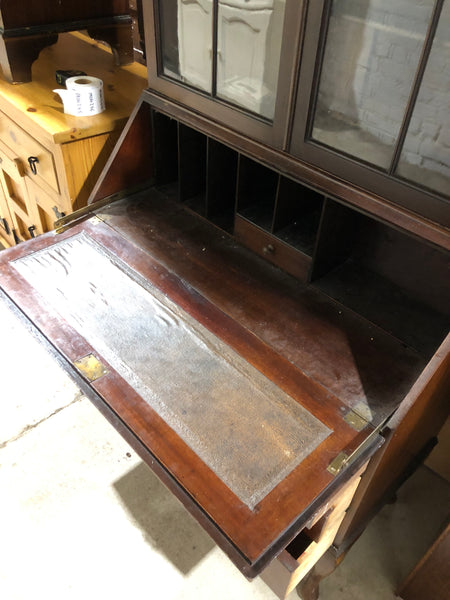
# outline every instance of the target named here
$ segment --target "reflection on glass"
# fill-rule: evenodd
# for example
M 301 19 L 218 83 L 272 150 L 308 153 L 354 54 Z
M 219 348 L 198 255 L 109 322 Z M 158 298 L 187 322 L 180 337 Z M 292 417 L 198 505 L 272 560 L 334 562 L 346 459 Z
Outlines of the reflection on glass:
M 446 1 L 443 7 L 439 23 L 418 96 L 403 147 L 397 172 L 401 176 L 446 195 L 450 195 L 450 40 L 448 34 L 450 30 L 450 2 Z
M 390 0 L 333 0 L 312 133 L 313 139 L 345 153 L 386 169 L 390 165 L 395 145 L 408 100 L 434 4 L 434 0 L 401 0 L 397 2 Z
M 162 66 L 164 75 L 203 91 L 212 94 L 212 59 L 216 56 L 217 87 L 216 96 L 270 119 L 274 116 L 276 92 L 279 68 L 285 5 L 285 0 L 159 0 L 159 16 Z M 213 8 L 217 1 L 217 49 L 213 50 Z
M 219 0 L 218 19 L 217 80 L 217 96 L 237 105 L 270 119 L 274 116 L 276 92 L 279 68 L 285 0 Z
M 212 54 L 212 14 L 213 0 L 165 0 L 159 2 L 163 72 L 166 76 L 176 79 L 201 90 L 211 92 Z

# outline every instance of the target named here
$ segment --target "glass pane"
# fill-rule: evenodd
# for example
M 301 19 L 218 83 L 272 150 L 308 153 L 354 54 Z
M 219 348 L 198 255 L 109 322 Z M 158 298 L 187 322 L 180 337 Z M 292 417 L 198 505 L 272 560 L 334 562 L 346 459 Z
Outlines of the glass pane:
M 212 32 L 213 10 L 212 12 L 213 0 L 165 0 L 159 2 L 161 37 L 161 46 L 163 69 L 165 75 L 204 91 L 211 92 Z
M 410 124 L 401 155 L 397 173 L 404 177 L 446 195 L 450 195 L 450 43 L 449 39 L 450 23 L 450 2 L 446 1 L 444 5 L 436 34 Z
M 390 164 L 395 144 L 405 111 L 433 8 L 434 0 L 333 0 L 312 134 L 313 139 L 345 153 L 386 169 Z
M 285 0 L 219 0 L 218 19 L 217 96 L 235 104 L 272 120 L 274 115 L 280 56 L 285 5 Z

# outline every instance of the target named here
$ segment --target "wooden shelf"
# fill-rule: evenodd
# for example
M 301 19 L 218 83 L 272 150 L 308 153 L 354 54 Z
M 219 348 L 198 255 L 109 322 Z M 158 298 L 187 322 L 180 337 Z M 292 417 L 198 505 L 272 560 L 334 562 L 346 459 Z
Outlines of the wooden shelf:
M 107 47 L 78 32 L 60 34 L 57 44 L 42 50 L 37 61 L 33 65 L 33 82 L 12 85 L 0 77 L 0 109 L 6 112 L 16 121 L 20 121 L 25 114 L 30 124 L 29 132 L 50 142 L 61 144 L 106 133 L 124 126 L 140 94 L 147 84 L 145 67 L 137 63 L 119 67 L 114 64 L 113 56 Z M 106 111 L 94 117 L 76 117 L 64 114 L 61 100 L 52 90 L 58 87 L 55 78 L 55 72 L 58 68 L 82 70 L 88 74 L 102 79 L 104 87 Z
M 152 111 L 152 123 L 154 132 L 155 168 L 155 180 L 158 186 L 170 182 L 178 187 L 177 199 L 187 207 L 237 238 L 242 243 L 256 252 L 263 255 L 271 262 L 304 281 L 308 281 L 323 205 L 323 196 L 289 179 L 199 132 L 168 118 L 159 112 Z

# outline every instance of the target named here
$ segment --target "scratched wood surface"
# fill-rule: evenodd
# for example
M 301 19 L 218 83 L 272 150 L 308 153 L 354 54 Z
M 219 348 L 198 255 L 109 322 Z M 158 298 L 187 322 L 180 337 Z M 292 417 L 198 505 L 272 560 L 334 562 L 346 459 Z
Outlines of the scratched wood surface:
M 130 240 L 118 231 L 118 224 L 124 217 L 122 208 L 114 207 L 99 221 L 89 220 L 58 236 L 42 236 L 29 244 L 18 246 L 2 253 L 0 272 L 3 290 L 27 315 L 67 362 L 67 369 L 71 371 L 76 360 L 91 353 L 96 354 L 109 373 L 87 386 L 102 410 L 137 446 L 148 462 L 181 499 L 246 575 L 255 576 L 295 536 L 314 511 L 362 464 L 380 443 L 377 437 L 354 465 L 335 477 L 326 469 L 333 458 L 343 450 L 349 454 L 371 433 L 372 427 L 368 425 L 358 433 L 343 420 L 343 404 L 341 400 L 308 376 L 282 352 L 276 350 L 248 328 L 245 319 L 233 318 L 188 282 L 186 269 L 182 275 L 169 268 L 169 263 L 138 247 L 135 238 Z M 93 239 L 136 275 L 147 281 L 241 357 L 254 368 L 330 430 L 330 434 L 251 509 L 229 487 L 117 371 L 106 356 L 102 355 L 52 304 L 26 281 L 14 266 L 14 261 L 59 243 L 81 232 Z M 203 250 L 206 239 L 201 234 L 197 240 L 197 251 L 191 254 L 183 241 L 183 227 L 188 236 L 193 223 L 179 213 L 176 217 L 180 226 L 178 238 L 173 238 L 180 254 L 188 254 L 195 261 L 209 253 Z M 209 275 L 211 285 L 217 284 L 217 278 L 228 279 L 230 287 L 235 285 L 233 274 L 224 272 L 221 262 L 215 278 Z M 152 223 L 139 212 L 140 228 L 151 237 Z M 256 278 L 261 265 L 253 264 L 250 252 L 247 266 Z M 241 284 L 241 310 L 243 310 L 248 281 Z M 174 369 L 183 370 L 183 358 L 172 365 Z M 226 257 L 230 250 L 234 260 L 233 248 L 221 250 Z M 133 216 L 129 222 L 133 227 L 136 222 Z

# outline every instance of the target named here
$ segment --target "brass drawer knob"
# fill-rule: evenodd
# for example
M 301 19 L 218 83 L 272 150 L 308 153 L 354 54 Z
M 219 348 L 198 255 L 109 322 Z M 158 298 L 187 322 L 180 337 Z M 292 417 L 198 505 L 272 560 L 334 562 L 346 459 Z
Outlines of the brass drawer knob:
M 273 255 L 275 252 L 275 247 L 271 244 L 267 244 L 269 245 L 264 246 L 262 250 L 263 254 L 266 255 Z

